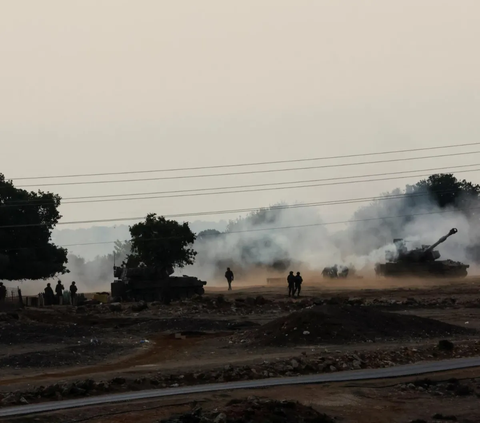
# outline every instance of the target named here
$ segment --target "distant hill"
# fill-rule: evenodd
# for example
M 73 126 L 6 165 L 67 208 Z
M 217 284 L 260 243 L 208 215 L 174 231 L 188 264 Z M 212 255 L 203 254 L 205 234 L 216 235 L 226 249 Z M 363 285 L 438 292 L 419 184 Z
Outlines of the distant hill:
M 67 246 L 69 252 L 83 257 L 88 260 L 90 260 L 99 255 L 110 254 L 113 250 L 113 241 L 118 239 L 122 241 L 130 238 L 129 235 L 128 225 L 119 225 L 115 226 L 94 226 L 87 228 L 54 230 L 52 236 L 54 242 L 59 245 L 63 246 Z M 216 222 L 200 221 L 189 222 L 191 229 L 196 233 L 209 229 L 215 229 L 219 231 L 224 231 L 228 223 L 226 220 Z M 90 245 L 74 245 L 69 247 L 72 244 L 92 244 Z

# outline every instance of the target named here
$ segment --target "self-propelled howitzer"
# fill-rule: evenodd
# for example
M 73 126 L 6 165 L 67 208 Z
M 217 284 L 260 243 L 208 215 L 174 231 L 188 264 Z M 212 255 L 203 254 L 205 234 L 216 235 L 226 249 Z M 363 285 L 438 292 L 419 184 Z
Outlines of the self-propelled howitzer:
M 431 245 L 424 245 L 420 248 L 408 250 L 403 239 L 395 239 L 394 243 L 397 251 L 386 253 L 386 263 L 382 264 L 377 263 L 375 267 L 376 274 L 379 276 L 394 277 L 408 276 L 409 277 L 467 277 L 469 265 L 456 261 L 448 260 L 438 260 L 441 255 L 435 248 L 442 243 L 449 237 L 457 233 L 457 229 L 453 228 L 447 234 Z

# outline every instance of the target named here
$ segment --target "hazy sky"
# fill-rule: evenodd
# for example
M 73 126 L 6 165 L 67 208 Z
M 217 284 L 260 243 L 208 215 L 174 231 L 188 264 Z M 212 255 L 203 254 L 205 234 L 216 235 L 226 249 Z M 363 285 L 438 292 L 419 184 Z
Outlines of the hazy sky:
M 0 171 L 8 178 L 153 169 L 306 158 L 435 146 L 480 141 L 480 54 L 479 0 L 265 1 L 239 1 L 81 0 L 0 0 L 0 136 L 2 148 Z M 64 221 L 144 216 L 147 212 L 169 214 L 264 206 L 280 201 L 310 202 L 371 196 L 418 180 L 414 178 L 380 182 L 222 195 L 63 205 Z M 263 174 L 105 184 L 42 187 L 67 197 L 178 190 L 318 179 L 480 163 L 480 154 L 426 160 Z M 255 167 L 255 169 L 298 167 L 393 158 L 389 156 Z M 322 208 L 326 221 L 348 218 L 355 205 Z M 77 179 L 14 181 L 19 185 L 30 185 L 83 180 Z M 425 156 L 463 151 L 480 151 L 480 145 L 467 148 L 418 153 Z M 150 178 L 189 173 L 125 175 L 120 178 Z M 457 174 L 480 184 L 479 171 Z M 202 220 L 234 216 L 203 216 Z M 96 181 L 120 177 L 91 177 Z M 251 168 L 234 168 L 229 171 L 247 171 Z

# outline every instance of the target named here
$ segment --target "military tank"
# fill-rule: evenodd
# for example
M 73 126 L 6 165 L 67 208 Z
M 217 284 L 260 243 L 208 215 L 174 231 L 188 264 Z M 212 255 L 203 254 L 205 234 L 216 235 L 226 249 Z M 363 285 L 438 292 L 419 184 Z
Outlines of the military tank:
M 168 304 L 171 300 L 176 300 L 204 294 L 204 286 L 208 283 L 197 278 L 189 276 L 173 277 L 173 268 L 147 267 L 139 267 L 131 268 L 114 266 L 114 281 L 111 285 L 111 296 L 118 301 L 161 301 Z
M 457 233 L 457 229 L 453 228 L 447 234 L 431 245 L 423 245 L 419 248 L 408 250 L 403 239 L 394 239 L 394 243 L 396 248 L 396 252 L 386 252 L 386 263 L 381 264 L 377 263 L 375 267 L 376 276 L 393 277 L 431 277 L 440 278 L 447 277 L 462 278 L 467 276 L 469 265 L 457 261 L 449 260 L 438 260 L 441 255 L 435 248 L 449 237 Z

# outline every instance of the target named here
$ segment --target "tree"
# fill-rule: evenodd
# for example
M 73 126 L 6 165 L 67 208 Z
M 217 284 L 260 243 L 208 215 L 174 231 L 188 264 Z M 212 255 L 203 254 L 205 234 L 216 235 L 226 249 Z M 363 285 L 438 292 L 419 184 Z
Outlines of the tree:
M 412 193 L 419 193 L 424 192 L 428 193 L 437 206 L 441 208 L 449 207 L 453 207 L 467 215 L 474 215 L 474 211 L 468 209 L 472 202 L 478 200 L 480 195 L 480 185 L 474 184 L 465 180 L 459 180 L 452 174 L 436 174 L 430 176 L 428 179 L 419 181 L 412 189 Z
M 58 210 L 61 200 L 60 196 L 46 192 L 30 192 L 15 187 L 11 181 L 6 181 L 4 175 L 0 173 L 0 257 L 0 279 L 11 280 L 23 280 L 27 279 L 34 280 L 53 278 L 56 274 L 68 272 L 65 266 L 67 262 L 67 250 L 57 246 L 51 242 L 51 233 L 61 217 Z
M 143 262 L 146 266 L 171 267 L 182 267 L 193 264 L 197 253 L 193 249 L 188 246 L 193 244 L 196 238 L 195 234 L 190 229 L 188 223 L 179 224 L 176 220 L 167 220 L 162 216 L 158 216 L 155 214 L 148 214 L 145 221 L 133 225 L 129 228 L 131 236 L 131 252 L 128 256 L 126 262 L 127 266 L 137 266 Z

